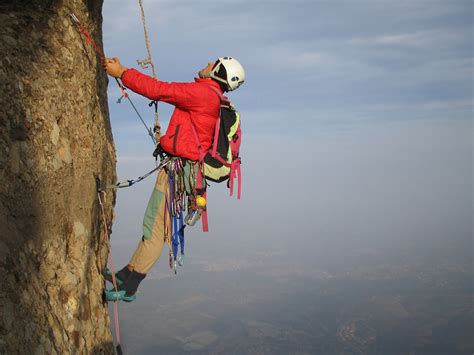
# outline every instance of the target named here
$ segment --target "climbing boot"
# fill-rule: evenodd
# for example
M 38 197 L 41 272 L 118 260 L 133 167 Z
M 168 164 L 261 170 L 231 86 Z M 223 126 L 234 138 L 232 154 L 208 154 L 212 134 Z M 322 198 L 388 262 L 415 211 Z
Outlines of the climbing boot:
M 131 272 L 127 267 L 126 265 L 124 268 L 123 268 L 119 271 L 115 273 L 115 278 L 117 285 L 117 286 L 121 286 L 124 281 L 130 276 Z M 112 272 L 107 268 L 105 272 L 104 277 L 105 279 L 113 284 Z
M 124 290 L 118 290 L 112 289 L 110 290 L 106 290 L 104 291 L 106 300 L 109 302 L 122 301 L 127 302 L 131 302 L 135 300 L 136 299 L 136 295 L 134 294 L 130 295 Z
M 135 271 L 132 271 L 128 277 L 122 284 L 120 287 L 121 290 L 125 290 L 128 296 L 129 295 L 134 295 L 137 291 L 138 287 L 140 283 L 146 276 L 146 274 L 139 273 Z
M 129 276 L 119 285 L 121 286 L 117 285 L 118 289 L 104 290 L 106 301 L 118 301 L 131 302 L 137 298 L 135 294 L 141 281 L 146 277 L 146 274 L 142 274 L 135 271 L 129 272 Z M 120 270 L 118 273 L 120 277 Z

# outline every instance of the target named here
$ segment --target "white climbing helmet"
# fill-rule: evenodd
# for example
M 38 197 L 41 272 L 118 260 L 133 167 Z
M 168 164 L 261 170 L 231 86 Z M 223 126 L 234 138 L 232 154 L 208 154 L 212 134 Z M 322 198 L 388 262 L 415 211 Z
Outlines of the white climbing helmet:
M 227 85 L 228 90 L 232 91 L 238 88 L 245 80 L 245 71 L 242 65 L 235 59 L 231 57 L 219 57 L 215 65 L 210 74 L 210 77 Z M 226 73 L 226 79 L 218 75 L 222 65 L 225 69 Z

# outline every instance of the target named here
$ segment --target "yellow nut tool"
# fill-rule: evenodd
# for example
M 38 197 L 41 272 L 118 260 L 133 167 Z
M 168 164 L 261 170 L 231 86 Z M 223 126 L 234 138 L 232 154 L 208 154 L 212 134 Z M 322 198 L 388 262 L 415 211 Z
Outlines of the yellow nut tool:
M 206 205 L 206 199 L 202 196 L 197 196 L 196 199 L 196 204 L 201 207 L 205 207 Z

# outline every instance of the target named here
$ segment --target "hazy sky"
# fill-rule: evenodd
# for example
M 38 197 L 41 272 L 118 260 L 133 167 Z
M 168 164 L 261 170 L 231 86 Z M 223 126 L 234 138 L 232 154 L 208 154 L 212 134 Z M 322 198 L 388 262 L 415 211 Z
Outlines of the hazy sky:
M 356 248 L 417 249 L 442 251 L 449 247 L 454 254 L 463 251 L 472 253 L 472 1 L 427 1 L 156 1 L 144 0 L 154 59 L 160 80 L 169 81 L 191 81 L 199 69 L 220 56 L 235 56 L 246 68 L 246 82 L 239 90 L 229 95 L 243 115 L 243 198 L 239 202 L 227 197 L 224 187 L 213 185 L 209 193 L 210 233 L 204 236 L 198 227 L 188 230 L 188 254 L 216 253 L 237 257 L 250 250 L 285 250 L 288 258 L 321 254 L 341 255 L 342 251 Z M 118 155 L 118 173 L 123 178 L 136 177 L 153 168 L 152 145 L 146 132 L 127 103 L 115 104 L 120 93 L 112 80 L 109 86 L 109 103 L 114 137 Z M 106 55 L 119 57 L 124 65 L 136 67 L 136 60 L 147 57 L 138 3 L 106 0 L 104 4 L 104 44 Z M 113 242 L 123 263 L 141 235 L 141 221 L 154 181 L 153 177 L 133 188 L 119 191 Z M 146 101 L 134 95 L 133 99 L 151 126 L 154 116 Z M 161 126 L 167 126 L 172 106 L 160 104 Z
M 228 94 L 242 114 L 243 200 L 228 197 L 225 185 L 211 185 L 208 194 L 210 233 L 202 234 L 200 226 L 186 229 L 186 261 L 183 271 L 174 280 L 167 266 L 167 251 L 140 288 L 137 302 L 123 306 L 122 328 L 128 349 L 166 349 L 168 339 L 175 353 L 186 352 L 186 336 L 203 341 L 205 334 L 217 334 L 221 338 L 205 351 L 229 350 L 228 339 L 238 341 L 232 334 L 235 317 L 270 323 L 288 335 L 293 331 L 309 332 L 315 349 L 321 349 L 311 318 L 322 319 L 325 293 L 317 272 L 333 277 L 332 270 L 352 270 L 360 260 L 366 265 L 410 265 L 407 275 L 418 282 L 432 271 L 435 278 L 451 278 L 450 273 L 438 273 L 438 265 L 462 265 L 458 276 L 465 279 L 472 264 L 472 177 L 473 41 L 471 0 L 248 1 L 144 0 L 154 60 L 161 81 L 192 81 L 198 70 L 220 56 L 235 56 L 246 68 L 246 82 L 238 91 Z M 112 80 L 108 92 L 113 132 L 118 156 L 118 171 L 120 178 L 134 178 L 154 168 L 152 141 L 127 103 L 115 104 L 120 93 Z M 104 53 L 121 58 L 124 65 L 136 67 L 136 60 L 147 57 L 137 1 L 104 0 Z M 143 214 L 154 184 L 154 176 L 135 186 L 118 192 L 112 246 L 116 266 L 126 264 L 140 237 Z M 450 299 L 451 289 L 423 296 L 432 301 L 420 311 L 429 322 L 413 322 L 420 328 L 450 321 L 454 312 L 464 312 L 464 303 Z M 352 312 L 338 313 L 340 309 L 359 309 L 357 290 L 353 292 L 343 279 L 340 288 L 348 297 L 327 313 L 327 320 L 345 322 Z M 393 293 L 382 299 L 417 305 L 418 296 L 394 284 Z M 151 127 L 154 117 L 147 100 L 134 95 L 133 99 Z M 379 293 L 377 280 L 355 288 L 364 289 L 369 300 Z M 405 345 L 407 338 L 390 328 L 380 331 L 380 340 L 386 335 Z M 160 103 L 160 121 L 165 128 L 173 107 Z M 377 307 L 367 308 L 367 319 L 376 319 Z M 384 308 L 382 319 L 391 320 L 392 312 Z M 293 301 L 295 314 L 282 312 Z M 400 320 L 401 331 L 411 322 Z M 273 337 L 260 341 L 270 347 Z M 280 314 L 287 315 L 287 323 L 279 321 Z

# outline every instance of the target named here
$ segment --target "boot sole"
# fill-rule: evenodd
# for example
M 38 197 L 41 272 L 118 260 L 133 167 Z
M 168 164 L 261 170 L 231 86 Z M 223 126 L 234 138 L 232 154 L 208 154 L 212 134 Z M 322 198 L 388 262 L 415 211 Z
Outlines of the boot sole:
M 136 299 L 136 295 L 126 295 L 126 291 L 125 290 L 115 291 L 113 289 L 109 290 L 104 290 L 105 295 L 105 299 L 109 302 L 122 301 L 127 302 L 131 302 L 135 300 Z

